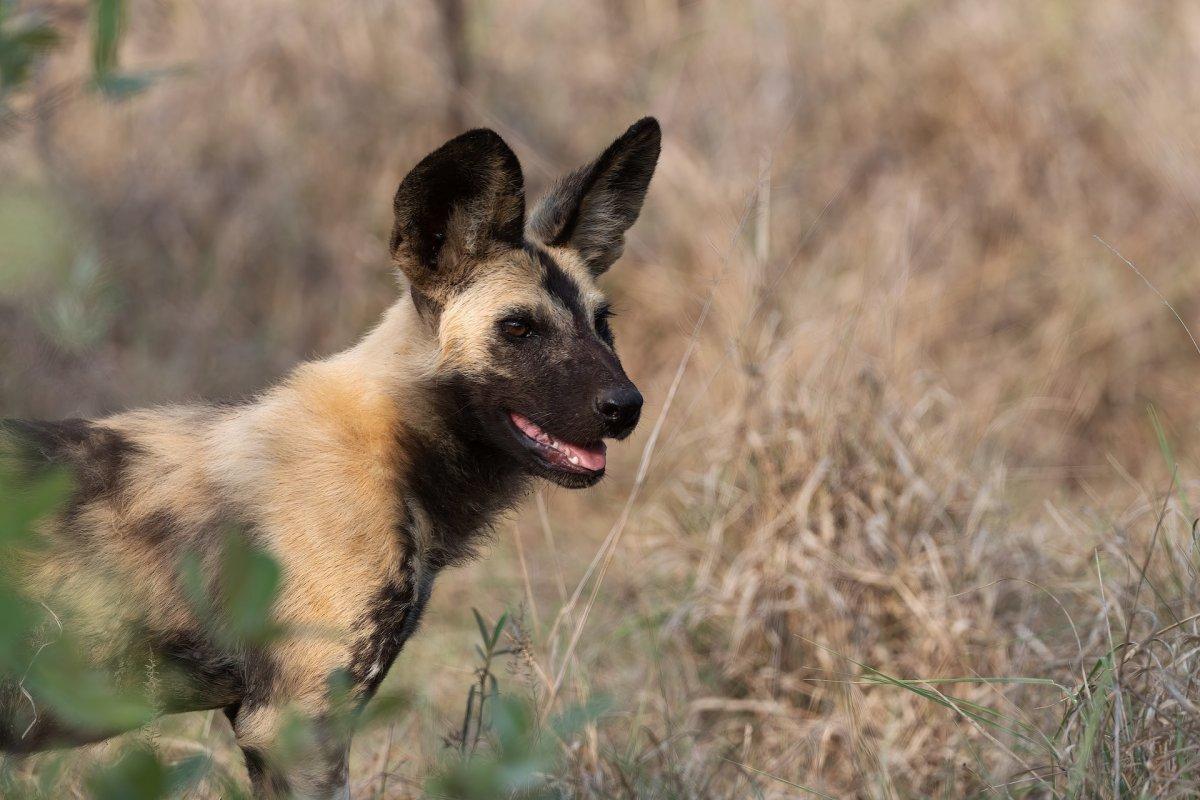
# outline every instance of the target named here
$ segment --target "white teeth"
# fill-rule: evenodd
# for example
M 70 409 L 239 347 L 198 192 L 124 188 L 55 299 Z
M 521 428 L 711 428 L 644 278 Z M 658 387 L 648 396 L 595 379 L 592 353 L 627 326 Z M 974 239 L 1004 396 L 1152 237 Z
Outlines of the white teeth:
M 552 448 L 567 462 L 576 467 L 584 467 L 584 457 L 579 454 L 579 447 L 559 439 L 540 428 L 537 424 L 513 411 L 511 418 L 518 428 L 530 439 L 545 447 Z M 603 468 L 603 449 L 601 448 L 598 458 L 600 458 L 600 468 Z M 593 453 L 589 452 L 586 457 L 591 458 Z M 593 468 L 589 464 L 589 469 Z

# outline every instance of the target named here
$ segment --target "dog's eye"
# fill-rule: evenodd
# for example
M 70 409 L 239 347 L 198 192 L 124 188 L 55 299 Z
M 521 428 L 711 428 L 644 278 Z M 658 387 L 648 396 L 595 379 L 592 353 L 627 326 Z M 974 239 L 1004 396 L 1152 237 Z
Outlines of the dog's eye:
M 533 330 L 531 325 L 523 320 L 515 319 L 508 319 L 501 322 L 501 329 L 504 334 L 510 338 L 519 339 L 526 338 L 532 334 Z
M 596 311 L 594 319 L 594 327 L 598 334 L 606 341 L 610 341 L 612 336 L 609 320 L 616 315 L 612 308 L 606 305 L 601 307 Z

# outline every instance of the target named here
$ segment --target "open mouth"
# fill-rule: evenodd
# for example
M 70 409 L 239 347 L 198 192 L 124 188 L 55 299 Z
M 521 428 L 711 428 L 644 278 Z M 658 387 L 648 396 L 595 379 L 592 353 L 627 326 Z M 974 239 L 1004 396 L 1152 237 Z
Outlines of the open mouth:
M 567 442 L 550 434 L 527 418 L 515 412 L 509 412 L 510 419 L 520 434 L 524 444 L 550 468 L 583 475 L 595 475 L 605 470 L 606 460 L 606 446 L 602 441 L 586 445 L 581 445 Z

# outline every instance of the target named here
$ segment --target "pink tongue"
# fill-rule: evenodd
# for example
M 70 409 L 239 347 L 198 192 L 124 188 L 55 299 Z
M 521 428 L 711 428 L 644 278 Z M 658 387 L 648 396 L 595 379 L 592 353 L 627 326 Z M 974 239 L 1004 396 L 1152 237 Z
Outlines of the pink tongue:
M 548 447 L 547 454 L 550 460 L 567 469 L 582 467 L 590 471 L 600 471 L 606 467 L 606 447 L 602 441 L 592 448 L 563 441 L 549 434 L 527 418 L 515 412 L 510 412 L 510 416 L 519 429 L 528 437 Z
M 598 471 L 605 468 L 606 462 L 606 447 L 602 444 L 593 449 L 583 447 L 558 440 L 555 448 L 566 451 L 577 458 L 582 466 L 592 471 Z

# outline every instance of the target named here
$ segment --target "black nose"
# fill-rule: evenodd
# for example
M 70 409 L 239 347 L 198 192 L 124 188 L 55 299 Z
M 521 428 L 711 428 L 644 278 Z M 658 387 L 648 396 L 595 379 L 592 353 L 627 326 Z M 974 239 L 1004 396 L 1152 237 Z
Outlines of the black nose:
M 605 420 L 612 436 L 621 436 L 627 434 L 636 426 L 643 403 L 643 397 L 634 386 L 629 384 L 602 391 L 596 402 L 597 411 Z

